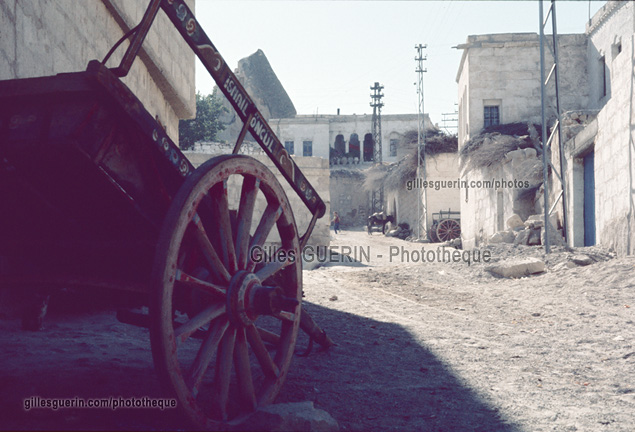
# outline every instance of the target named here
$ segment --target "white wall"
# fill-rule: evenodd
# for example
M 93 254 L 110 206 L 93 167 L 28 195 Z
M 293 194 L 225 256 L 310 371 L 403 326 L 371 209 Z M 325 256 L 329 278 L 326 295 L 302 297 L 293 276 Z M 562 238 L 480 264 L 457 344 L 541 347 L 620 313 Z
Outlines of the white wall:
M 609 2 L 596 15 L 589 31 L 590 43 L 588 60 L 590 67 L 591 107 L 602 108 L 597 117 L 597 133 L 594 144 L 595 162 L 596 241 L 601 244 L 613 248 L 619 253 L 635 254 L 635 217 L 633 213 L 633 203 L 635 199 L 635 151 L 633 142 L 635 119 L 634 70 L 635 65 L 633 39 L 635 35 L 635 5 L 631 2 Z M 599 92 L 601 85 L 601 72 L 597 66 L 599 55 L 605 55 L 607 72 L 607 96 L 602 98 Z M 620 54 L 614 48 L 621 42 Z
M 334 147 L 337 135 L 343 135 L 346 145 L 346 151 L 349 151 L 349 141 L 352 134 L 357 134 L 360 142 L 360 152 L 363 159 L 363 142 L 366 134 L 372 134 L 372 115 L 298 115 L 293 118 L 283 119 L 273 119 L 269 121 L 271 126 L 281 142 L 294 141 L 295 153 L 301 155 L 303 140 L 313 140 L 313 156 L 329 159 L 329 147 Z M 410 130 L 417 130 L 419 117 L 415 114 L 404 114 L 402 115 L 381 115 L 382 139 L 382 158 L 384 162 L 397 162 L 398 156 L 390 156 L 390 139 L 399 136 Z M 426 130 L 435 128 L 426 113 L 425 120 L 425 126 Z
M 138 23 L 142 18 L 147 2 L 134 2 L 126 0 L 3 0 L 0 4 L 0 80 L 53 75 L 58 73 L 84 70 L 90 60 L 97 59 L 101 61 L 113 44 L 127 31 Z M 123 80 L 141 100 L 152 115 L 158 115 L 173 140 L 178 143 L 178 118 L 189 118 L 195 116 L 194 55 L 161 10 L 143 46 L 144 60 L 137 58 L 128 76 Z M 109 66 L 116 66 L 127 46 L 125 42 L 109 62 Z M 187 2 L 193 8 L 194 0 Z

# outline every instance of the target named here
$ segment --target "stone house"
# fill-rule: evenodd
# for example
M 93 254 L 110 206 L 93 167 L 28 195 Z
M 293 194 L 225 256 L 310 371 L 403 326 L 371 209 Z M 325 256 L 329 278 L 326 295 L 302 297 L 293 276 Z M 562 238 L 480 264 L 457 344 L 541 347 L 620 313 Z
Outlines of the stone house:
M 357 157 L 359 162 L 374 162 L 373 150 L 374 142 L 372 135 L 372 115 L 368 114 L 358 115 L 297 115 L 293 117 L 269 120 L 271 127 L 287 148 L 289 153 L 300 156 L 315 156 L 333 160 L 332 154 L 336 154 L 340 157 L 345 156 L 353 158 Z M 400 139 L 407 130 L 417 129 L 418 121 L 418 114 L 386 114 L 381 116 L 382 142 L 382 161 L 387 162 L 394 162 L 398 160 L 398 148 Z M 427 129 L 434 128 L 427 113 L 425 123 Z
M 3 0 L 0 4 L 0 80 L 53 75 L 60 73 L 85 70 L 89 61 L 95 59 L 102 60 L 112 46 L 142 19 L 147 2 L 134 2 L 126 0 L 97 0 L 85 1 L 63 0 L 50 1 L 30 0 Z M 141 100 L 147 110 L 158 118 L 174 141 L 178 142 L 178 119 L 195 117 L 194 55 L 164 14 L 160 11 L 129 74 L 123 80 Z M 121 58 L 126 46 L 125 42 L 110 59 L 108 65 L 115 67 Z M 188 0 L 189 7 L 194 9 L 194 0 Z
M 632 2 L 609 1 L 591 20 L 584 35 L 559 35 L 558 42 L 560 88 L 559 92 L 563 129 L 565 178 L 567 186 L 568 242 L 573 246 L 599 244 L 610 247 L 623 254 L 632 254 L 635 240 L 633 181 L 635 166 L 632 130 L 633 120 L 633 38 L 635 34 L 634 6 Z M 459 147 L 463 146 L 486 126 L 514 122 L 541 123 L 539 36 L 535 34 L 471 35 L 466 44 L 457 46 L 464 52 L 457 76 L 459 87 Z M 493 188 L 469 188 L 461 190 L 461 217 L 464 247 L 471 248 L 506 228 L 505 222 L 514 212 L 525 218 L 532 213 L 542 213 L 542 191 L 519 201 L 517 189 Z M 486 169 L 462 171 L 462 179 L 480 181 L 492 178 L 514 180 L 518 174 L 517 165 L 538 160 L 538 155 L 528 149 L 514 152 Z M 549 127 L 553 126 L 555 117 L 554 90 L 550 85 L 547 95 Z M 554 202 L 560 186 L 558 180 L 550 179 L 550 204 Z M 556 208 L 554 223 L 563 225 L 562 199 Z M 559 166 L 558 142 L 552 144 L 552 164 Z M 552 59 L 547 50 L 545 70 L 549 72 Z
M 541 123 L 539 35 L 531 33 L 468 36 L 467 43 L 456 47 L 464 51 L 457 75 L 459 91 L 459 123 L 458 130 L 459 148 L 463 147 L 485 127 L 516 122 Z M 516 212 L 524 218 L 536 212 L 533 201 L 519 200 L 513 190 L 483 186 L 485 180 L 498 179 L 514 180 L 514 170 L 509 158 L 484 169 L 463 170 L 460 177 L 469 185 L 482 187 L 461 188 L 461 221 L 463 245 L 467 248 L 472 248 L 495 233 L 506 229 L 505 221 Z M 586 105 L 588 98 L 585 60 L 587 43 L 585 35 L 559 35 L 561 106 L 565 111 Z M 551 108 L 556 92 L 552 91 L 548 93 Z

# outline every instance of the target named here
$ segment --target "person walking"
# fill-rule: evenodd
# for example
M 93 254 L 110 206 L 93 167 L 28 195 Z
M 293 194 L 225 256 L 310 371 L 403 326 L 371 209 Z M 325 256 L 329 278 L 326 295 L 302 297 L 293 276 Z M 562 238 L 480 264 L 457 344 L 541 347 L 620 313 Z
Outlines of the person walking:
M 335 234 L 337 234 L 339 229 L 340 222 L 340 218 L 338 212 L 334 212 L 334 216 L 332 220 L 333 225 Z

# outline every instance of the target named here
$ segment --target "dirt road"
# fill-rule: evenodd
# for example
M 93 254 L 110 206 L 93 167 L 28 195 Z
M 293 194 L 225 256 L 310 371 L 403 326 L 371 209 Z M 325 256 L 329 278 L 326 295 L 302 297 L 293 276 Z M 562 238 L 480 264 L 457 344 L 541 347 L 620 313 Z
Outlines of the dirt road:
M 308 357 L 296 357 L 278 401 L 311 401 L 334 416 L 343 430 L 372 431 L 402 430 L 415 431 L 544 431 L 548 430 L 631 431 L 635 422 L 635 258 L 611 259 L 583 267 L 567 268 L 570 253 L 560 252 L 549 257 L 547 273 L 520 279 L 496 279 L 484 270 L 486 263 L 469 262 L 421 262 L 421 247 L 436 254 L 436 247 L 346 230 L 332 239 L 334 250 L 349 252 L 353 259 L 337 259 L 314 270 L 303 272 L 306 307 L 338 345 L 326 352 L 314 352 Z M 62 397 L 112 395 L 161 397 L 161 392 L 153 370 L 147 331 L 119 323 L 98 299 L 90 314 L 64 311 L 65 296 L 53 301 L 44 332 L 30 333 L 19 330 L 19 320 L 0 315 L 0 429 L 135 429 L 156 430 L 182 428 L 180 420 L 172 410 L 58 410 L 22 410 L 23 399 L 35 395 Z M 539 248 L 490 248 L 492 262 L 513 255 L 542 255 Z M 308 342 L 301 336 L 297 351 L 302 351 Z
M 391 251 L 436 250 L 436 246 L 410 243 L 377 235 L 344 231 L 333 238 L 333 247 L 358 246 L 357 262 L 332 263 L 304 274 L 307 307 L 340 345 L 333 350 L 296 360 L 284 397 L 311 400 L 334 416 L 344 430 L 479 430 L 483 431 L 506 430 L 537 431 L 547 430 L 632 431 L 635 424 L 635 258 L 616 259 L 583 267 L 567 268 L 563 263 L 572 255 L 561 251 L 548 259 L 548 273 L 520 279 L 496 279 L 484 270 L 486 263 L 411 262 L 416 256 L 401 253 L 390 260 Z M 490 249 L 492 262 L 510 255 L 543 255 L 539 248 L 506 248 Z M 371 251 L 362 256 L 359 249 Z

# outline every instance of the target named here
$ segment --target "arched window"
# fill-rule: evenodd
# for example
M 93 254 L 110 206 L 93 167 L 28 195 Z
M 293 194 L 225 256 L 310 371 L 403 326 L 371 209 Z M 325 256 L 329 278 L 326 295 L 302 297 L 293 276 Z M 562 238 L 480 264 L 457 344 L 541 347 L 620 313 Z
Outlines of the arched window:
M 372 134 L 368 133 L 367 133 L 364 138 L 363 147 L 363 160 L 366 162 L 375 160 L 374 159 L 374 141 L 372 137 Z
M 343 156 L 346 152 L 346 145 L 344 138 L 342 134 L 338 134 L 335 139 L 334 145 L 334 149 L 337 157 L 339 157 Z
M 360 158 L 360 142 L 357 134 L 353 133 L 350 137 L 349 142 L 349 153 L 351 157 L 355 157 Z

